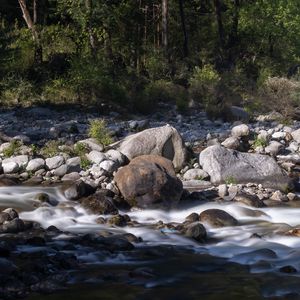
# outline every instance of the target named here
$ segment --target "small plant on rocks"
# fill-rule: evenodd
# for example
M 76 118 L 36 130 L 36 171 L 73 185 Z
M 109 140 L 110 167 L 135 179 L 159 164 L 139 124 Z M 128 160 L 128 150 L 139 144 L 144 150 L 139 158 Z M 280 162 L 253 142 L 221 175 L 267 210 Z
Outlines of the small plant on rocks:
M 256 138 L 253 143 L 253 147 L 254 149 L 258 147 L 266 147 L 268 143 L 267 142 L 265 139 L 256 137 Z
M 7 148 L 3 151 L 3 155 L 6 157 L 10 157 L 18 153 L 20 147 L 22 146 L 22 142 L 18 140 L 12 140 L 10 143 L 9 147 Z
M 105 120 L 103 119 L 98 119 L 90 121 L 90 126 L 88 130 L 88 133 L 89 137 L 94 138 L 100 143 L 106 146 L 112 143 L 113 141 Z
M 230 176 L 225 179 L 225 183 L 228 185 L 233 184 L 237 184 L 237 182 L 236 178 L 232 177 L 234 176 Z
M 52 157 L 58 154 L 59 152 L 59 145 L 60 145 L 59 141 L 50 140 L 41 148 L 40 153 L 45 157 Z

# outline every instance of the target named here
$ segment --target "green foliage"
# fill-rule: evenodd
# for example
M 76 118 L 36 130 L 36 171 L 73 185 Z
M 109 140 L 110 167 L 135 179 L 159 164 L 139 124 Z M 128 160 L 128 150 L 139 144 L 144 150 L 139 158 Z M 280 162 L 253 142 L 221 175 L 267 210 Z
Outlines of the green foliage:
M 10 143 L 9 147 L 4 150 L 3 153 L 4 157 L 8 157 L 6 158 L 13 156 L 13 155 L 17 155 L 19 150 L 22 145 L 22 142 L 18 140 L 12 140 Z
M 44 156 L 45 157 L 51 157 L 55 156 L 60 152 L 59 148 L 60 144 L 60 142 L 55 140 L 49 140 L 40 150 L 40 154 Z
M 293 117 L 295 109 L 300 103 L 300 82 L 286 78 L 282 77 L 269 77 L 264 83 L 262 89 L 262 96 L 265 100 L 265 102 L 268 106 L 271 105 L 274 109 L 282 114 L 284 119 L 287 119 Z
M 80 159 L 81 159 L 80 161 L 80 165 L 83 170 L 86 170 L 90 168 L 91 167 L 91 163 L 85 156 L 81 156 Z
M 205 107 L 209 106 L 215 98 L 216 94 L 216 88 L 220 79 L 220 77 L 214 68 L 210 65 L 205 65 L 203 68 L 195 67 L 192 75 L 190 79 L 190 90 L 191 96 L 195 101 L 203 103 Z
M 237 181 L 235 177 L 231 176 L 230 176 L 226 178 L 225 181 L 226 184 L 229 185 L 234 184 L 232 185 L 237 184 Z
M 113 139 L 108 128 L 107 127 L 106 121 L 103 119 L 96 119 L 90 121 L 90 126 L 88 130 L 88 133 L 89 137 L 94 138 L 101 144 L 105 146 L 106 146 L 112 143 L 113 141 Z
M 36 96 L 34 90 L 34 85 L 29 81 L 19 76 L 9 76 L 4 78 L 4 79 L 0 81 L 0 92 L 1 102 L 3 105 L 10 106 L 18 105 L 22 104 L 22 105 L 26 106 L 26 104 L 31 104 L 35 102 Z
M 81 157 L 85 157 L 85 156 L 89 151 L 89 150 L 87 145 L 83 143 L 76 143 L 74 146 L 73 150 L 72 155 Z
M 6 0 L 0 9 L 0 97 L 2 106 L 24 106 L 43 103 L 64 104 L 76 103 L 97 107 L 103 102 L 132 109 L 139 112 L 148 113 L 155 109 L 158 101 L 165 101 L 175 103 L 179 112 L 187 109 L 190 98 L 204 107 L 211 116 L 221 117 L 225 107 L 233 104 L 243 106 L 252 112 L 263 109 L 269 109 L 274 103 L 272 99 L 280 97 L 268 88 L 268 78 L 285 77 L 289 68 L 300 64 L 300 7 L 296 1 L 284 0 L 222 1 L 220 14 L 222 23 L 220 28 L 216 16 L 215 1 L 186 1 L 184 8 L 186 28 L 188 40 L 188 54 L 183 47 L 184 42 L 178 2 L 169 0 L 168 31 L 168 48 L 164 48 L 161 42 L 162 31 L 161 22 L 161 0 L 152 1 L 146 0 L 137 5 L 136 1 L 80 0 L 47 0 L 38 10 L 37 23 L 35 27 L 39 34 L 42 51 L 42 63 L 36 63 L 35 58 L 36 45 L 31 30 L 27 28 L 18 5 Z M 294 106 L 297 92 L 284 97 Z M 258 97 L 258 91 L 265 91 Z M 291 114 L 283 110 L 285 115 Z
M 266 147 L 268 144 L 266 140 L 265 139 L 256 137 L 256 139 L 254 141 L 252 146 L 254 149 L 258 147 Z

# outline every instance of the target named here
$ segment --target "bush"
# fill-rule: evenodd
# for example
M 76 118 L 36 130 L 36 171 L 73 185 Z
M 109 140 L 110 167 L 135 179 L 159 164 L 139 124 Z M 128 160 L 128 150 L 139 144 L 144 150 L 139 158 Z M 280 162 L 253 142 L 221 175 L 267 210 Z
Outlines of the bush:
M 40 150 L 40 154 L 44 156 L 45 157 L 52 157 L 57 155 L 60 151 L 59 147 L 60 145 L 59 141 L 51 140 L 50 139 Z
M 12 140 L 10 143 L 9 147 L 4 150 L 3 153 L 4 156 L 7 157 L 7 158 L 12 156 L 18 154 L 18 152 L 21 146 L 22 146 L 22 142 L 18 140 Z
M 20 105 L 24 106 L 32 104 L 36 101 L 36 95 L 34 91 L 35 89 L 34 85 L 31 82 L 24 78 L 16 76 L 9 76 L 5 78 L 0 82 L 1 98 L 1 104 L 8 106 Z
M 165 80 L 158 80 L 147 84 L 142 93 L 138 96 L 134 104 L 135 108 L 140 112 L 144 113 L 148 113 L 154 110 L 159 102 L 167 102 L 176 104 L 178 110 L 183 111 L 187 109 L 189 100 L 188 98 L 188 94 L 185 88 L 181 86 Z
M 205 65 L 203 68 L 195 67 L 192 75 L 189 82 L 190 84 L 190 92 L 192 99 L 203 104 L 205 108 L 211 105 L 214 101 L 216 97 L 216 88 L 220 80 L 220 76 L 218 74 L 211 65 Z
M 300 83 L 297 81 L 289 79 L 282 77 L 270 77 L 264 82 L 261 93 L 263 100 L 264 107 L 274 109 L 283 115 L 283 118 L 286 120 L 294 117 L 295 107 L 299 105 L 300 87 Z
M 155 81 L 164 78 L 169 78 L 169 65 L 167 60 L 164 55 L 161 51 L 153 51 L 150 57 L 149 55 L 145 61 L 145 66 L 147 74 L 150 79 Z
M 94 138 L 100 143 L 106 146 L 112 143 L 113 141 L 109 130 L 107 127 L 106 121 L 103 119 L 98 119 L 90 121 L 90 126 L 88 130 L 88 133 L 89 137 Z
M 77 92 L 73 85 L 69 83 L 67 79 L 63 78 L 59 78 L 49 82 L 49 83 L 44 86 L 42 94 L 42 99 L 44 102 L 57 104 L 72 103 L 77 102 L 79 97 Z

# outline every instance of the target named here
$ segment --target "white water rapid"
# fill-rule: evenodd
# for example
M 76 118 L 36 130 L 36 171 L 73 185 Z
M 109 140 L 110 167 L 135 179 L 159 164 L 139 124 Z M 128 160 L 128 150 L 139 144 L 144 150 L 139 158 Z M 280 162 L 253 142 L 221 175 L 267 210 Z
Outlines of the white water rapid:
M 279 207 L 258 209 L 244 206 L 236 203 L 220 203 L 212 202 L 204 204 L 195 201 L 195 206 L 184 209 L 168 211 L 156 210 L 146 210 L 127 212 L 131 219 L 136 221 L 140 224 L 133 227 L 118 228 L 110 229 L 117 232 L 129 232 L 143 239 L 142 245 L 167 244 L 186 246 L 193 249 L 197 253 L 207 253 L 219 257 L 224 257 L 231 261 L 249 265 L 252 272 L 259 272 L 278 271 L 281 266 L 292 266 L 299 272 L 293 273 L 294 277 L 300 275 L 300 237 L 291 236 L 282 234 L 300 225 L 300 208 L 289 208 Z M 0 187 L 0 207 L 13 207 L 19 209 L 21 219 L 39 222 L 44 228 L 53 225 L 62 230 L 77 233 L 92 233 L 108 227 L 96 224 L 97 215 L 90 215 L 76 202 L 68 201 L 63 195 L 59 188 L 51 187 Z M 205 224 L 209 239 L 208 243 L 201 244 L 180 235 L 175 231 L 154 229 L 153 224 L 160 220 L 166 223 L 182 223 L 188 215 L 194 212 L 198 213 L 211 208 L 217 208 L 226 211 L 238 220 L 239 225 L 234 227 L 212 228 Z M 39 202 L 35 197 L 40 193 L 48 193 L 52 205 L 46 204 L 41 207 L 36 208 Z

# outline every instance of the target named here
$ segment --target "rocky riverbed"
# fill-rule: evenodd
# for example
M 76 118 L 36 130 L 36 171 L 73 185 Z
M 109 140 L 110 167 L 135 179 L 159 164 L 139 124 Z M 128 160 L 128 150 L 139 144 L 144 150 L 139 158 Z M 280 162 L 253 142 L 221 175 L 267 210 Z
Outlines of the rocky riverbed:
M 149 297 L 156 294 L 143 289 L 181 285 L 180 293 L 193 286 L 190 273 L 205 282 L 186 298 L 195 299 L 200 296 L 211 300 L 214 292 L 208 277 L 218 275 L 217 289 L 225 288 L 220 282 L 225 272 L 242 274 L 253 290 L 248 298 L 297 296 L 300 292 L 295 286 L 295 278 L 299 277 L 300 234 L 298 182 L 300 135 L 300 122 L 295 121 L 288 126 L 277 121 L 279 116 L 273 113 L 258 117 L 250 122 L 247 113 L 234 107 L 236 122 L 209 121 L 204 112 L 194 110 L 183 116 L 171 107 L 162 107 L 161 111 L 145 119 L 139 116 L 130 116 L 126 119 L 117 113 L 102 115 L 71 110 L 61 112 L 46 108 L 34 108 L 0 112 L 0 155 L 1 159 L 0 198 L 0 261 L 1 269 L 0 298 L 14 299 L 36 293 L 45 293 L 60 289 L 65 285 L 77 287 L 95 282 L 104 287 L 107 299 L 115 283 Z M 112 144 L 105 146 L 87 136 L 89 121 L 104 117 L 115 140 Z M 176 268 L 176 274 L 160 270 L 159 263 L 171 270 L 174 263 L 183 259 L 184 269 Z M 277 282 L 283 276 L 287 284 L 281 287 Z M 162 294 L 156 293 L 157 299 L 171 299 Z M 260 284 L 253 282 L 269 274 Z M 166 257 L 174 257 L 171 263 Z M 205 260 L 210 261 L 209 268 Z M 234 288 L 229 291 L 234 294 Z

